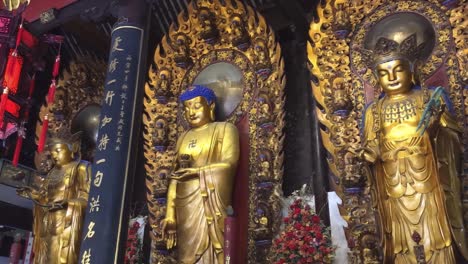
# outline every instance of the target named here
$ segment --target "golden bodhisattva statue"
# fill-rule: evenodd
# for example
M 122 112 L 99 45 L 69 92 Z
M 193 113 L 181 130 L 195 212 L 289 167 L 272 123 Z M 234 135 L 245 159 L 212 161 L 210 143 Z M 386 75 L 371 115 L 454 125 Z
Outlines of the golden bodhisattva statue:
M 179 97 L 183 105 L 185 118 L 191 128 L 180 136 L 177 143 L 177 149 L 176 164 L 170 179 L 167 200 L 167 213 L 162 225 L 168 249 L 177 246 L 177 257 L 178 263 L 184 264 L 203 263 L 207 264 L 224 263 L 224 220 L 226 216 L 226 208 L 231 205 L 234 180 L 239 156 L 239 141 L 237 129 L 233 124 L 226 122 L 214 122 L 215 94 L 211 89 L 199 85 L 191 87 Z
M 425 263 L 442 263 L 446 264 L 457 263 L 456 256 L 468 256 L 465 234 L 462 217 L 460 175 L 462 153 L 461 148 L 462 144 L 459 137 L 461 131 L 451 114 L 451 104 L 445 91 L 440 87 L 435 90 L 421 89 L 415 85 L 418 61 L 418 54 L 424 45 L 416 45 L 415 33 L 399 43 L 393 40 L 382 37 L 378 39 L 373 50 L 363 51 L 364 58 L 373 70 L 385 94 L 369 106 L 365 113 L 363 148 L 359 155 L 374 166 L 373 181 L 375 185 L 377 206 L 381 223 L 385 258 L 384 263 Z
M 34 215 L 34 223 L 33 227 L 34 239 L 33 250 L 35 255 L 34 259 L 34 263 L 39 264 L 55 264 L 62 263 L 73 264 L 78 262 L 79 247 L 81 242 L 82 226 L 87 203 L 90 184 L 90 167 L 88 163 L 84 161 L 80 161 L 80 137 L 78 133 L 72 136 L 64 136 L 52 138 L 48 144 L 49 148 L 54 164 L 47 177 L 42 180 L 39 187 L 35 188 L 28 187 L 17 190 L 19 194 L 30 198 L 35 202 Z

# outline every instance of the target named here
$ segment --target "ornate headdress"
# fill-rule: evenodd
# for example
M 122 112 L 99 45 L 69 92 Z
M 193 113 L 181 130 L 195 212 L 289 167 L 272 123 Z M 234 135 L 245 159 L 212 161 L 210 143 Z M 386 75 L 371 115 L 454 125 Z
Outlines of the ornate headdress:
M 71 149 L 72 144 L 78 143 L 80 142 L 82 135 L 82 131 L 77 132 L 73 134 L 71 133 L 69 129 L 63 128 L 65 129 L 58 129 L 60 130 L 56 133 L 47 138 L 47 145 L 50 146 L 56 144 L 68 144 Z
M 416 34 L 412 34 L 400 43 L 399 43 L 394 40 L 383 37 L 380 37 L 377 41 L 373 49 L 374 50 L 363 49 L 360 51 L 362 58 L 365 63 L 369 68 L 374 69 L 376 65 L 387 62 L 393 60 L 402 59 L 407 60 L 413 63 L 414 62 L 421 57 L 421 55 L 424 50 L 425 46 L 425 41 L 417 46 L 417 41 Z

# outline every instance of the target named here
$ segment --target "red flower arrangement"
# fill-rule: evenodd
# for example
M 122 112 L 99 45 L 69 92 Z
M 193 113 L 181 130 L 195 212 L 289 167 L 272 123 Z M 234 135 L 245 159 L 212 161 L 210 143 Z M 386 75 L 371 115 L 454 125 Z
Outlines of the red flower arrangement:
M 139 233 L 140 231 L 143 232 L 145 225 L 145 218 L 143 218 L 143 224 L 137 221 L 143 217 L 137 217 L 130 220 L 126 245 L 126 250 L 124 258 L 124 264 L 143 264 L 142 238 Z
M 309 205 L 305 204 L 302 199 L 298 198 L 290 205 L 288 216 L 283 219 L 285 225 L 284 229 L 277 238 L 273 240 L 272 253 L 272 259 L 275 264 L 291 263 L 292 264 L 319 263 L 331 263 L 333 258 L 335 249 L 332 245 L 330 233 L 330 228 L 325 226 L 318 215 L 315 214 Z

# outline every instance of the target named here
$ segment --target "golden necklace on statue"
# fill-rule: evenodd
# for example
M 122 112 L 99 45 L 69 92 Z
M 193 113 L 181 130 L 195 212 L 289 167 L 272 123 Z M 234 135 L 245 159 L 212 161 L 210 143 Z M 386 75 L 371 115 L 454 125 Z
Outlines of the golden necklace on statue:
M 397 123 L 395 122 L 401 123 L 410 118 L 416 116 L 416 106 L 414 100 L 410 99 L 406 99 L 401 101 L 395 102 L 390 102 L 385 105 L 382 114 L 383 119 L 385 123 Z

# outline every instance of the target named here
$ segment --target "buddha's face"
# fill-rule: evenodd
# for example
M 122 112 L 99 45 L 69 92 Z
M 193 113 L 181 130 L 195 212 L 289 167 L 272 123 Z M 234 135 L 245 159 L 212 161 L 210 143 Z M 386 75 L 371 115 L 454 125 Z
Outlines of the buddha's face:
M 210 105 L 204 97 L 199 96 L 192 99 L 184 101 L 184 111 L 185 117 L 190 126 L 195 128 L 200 127 L 204 125 L 213 121 L 211 117 L 212 117 L 212 112 L 214 109 L 214 102 Z
M 56 166 L 61 166 L 65 165 L 69 163 L 73 160 L 73 153 L 68 144 L 62 143 L 51 145 L 50 152 L 53 160 Z
M 376 68 L 376 74 L 380 84 L 382 88 L 386 94 L 393 95 L 402 93 L 406 92 L 410 90 L 412 86 L 412 77 L 413 75 L 410 64 L 407 60 L 402 60 L 398 59 L 379 64 Z

